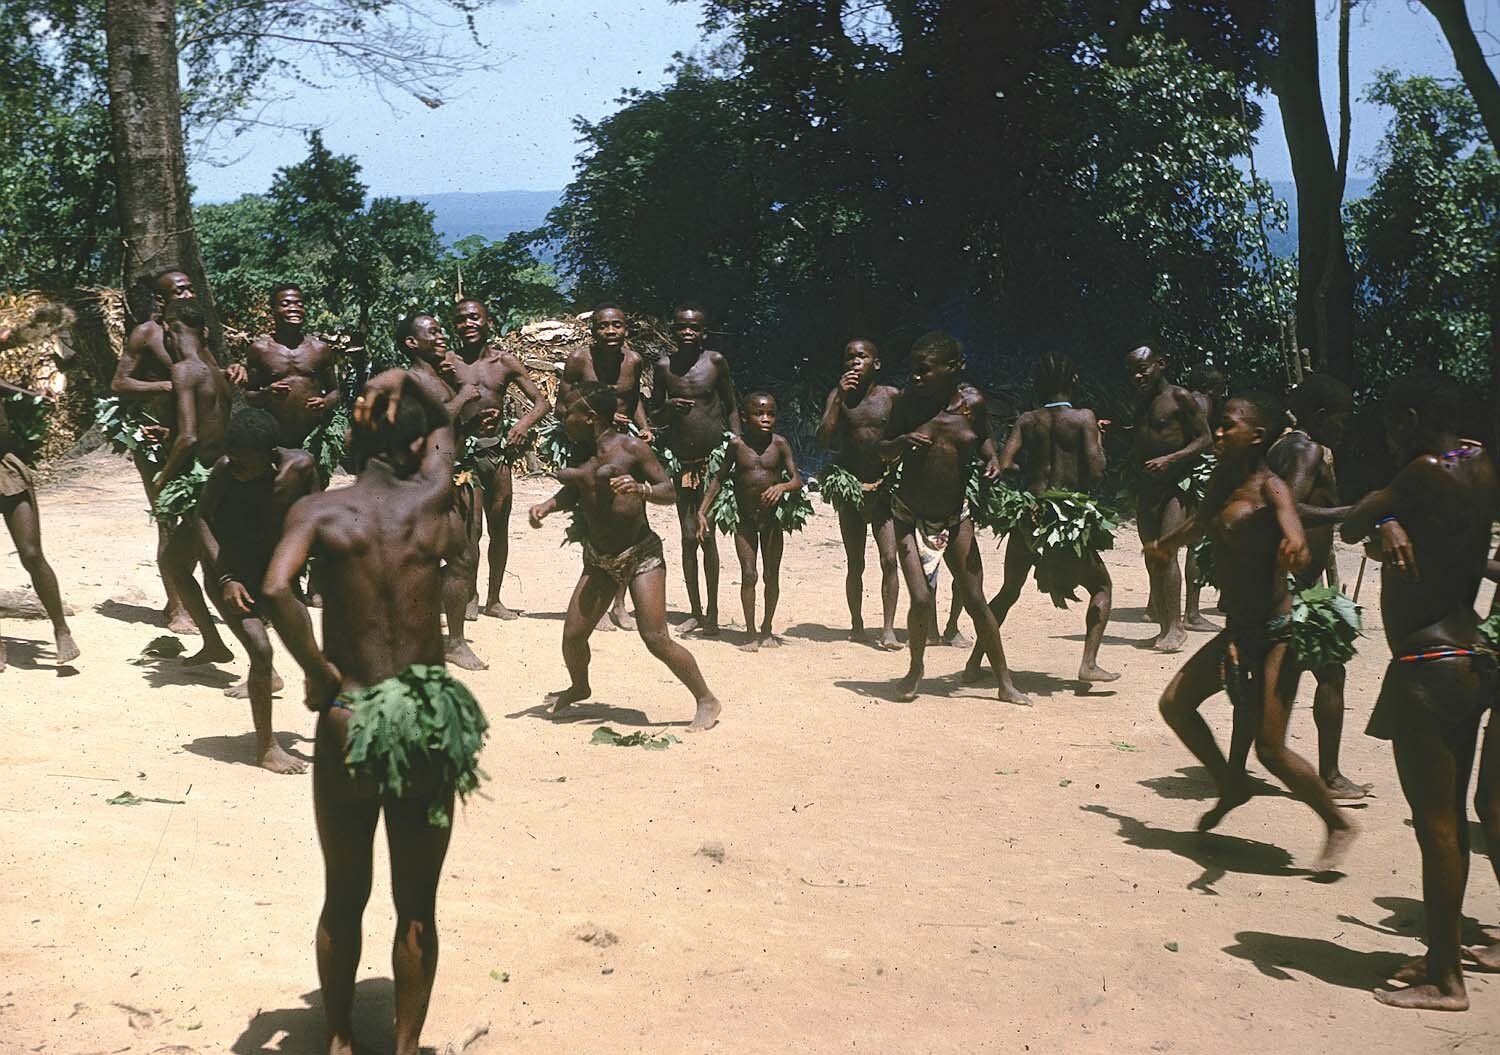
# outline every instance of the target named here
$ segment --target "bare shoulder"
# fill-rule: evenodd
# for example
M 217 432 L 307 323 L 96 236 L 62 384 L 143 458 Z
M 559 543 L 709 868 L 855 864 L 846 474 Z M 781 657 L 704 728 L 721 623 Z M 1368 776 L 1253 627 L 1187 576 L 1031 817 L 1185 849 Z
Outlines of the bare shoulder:
M 1269 500 L 1283 500 L 1290 501 L 1291 497 L 1290 489 L 1284 480 L 1274 472 L 1267 470 L 1264 474 L 1262 480 L 1262 493 Z
M 492 346 L 487 357 L 488 361 L 498 363 L 508 371 L 516 373 L 523 372 L 525 368 L 520 358 L 511 352 L 497 347 Z
M 721 370 L 727 373 L 731 370 L 729 360 L 723 354 L 716 350 L 708 349 L 703 354 L 717 372 Z
M 281 474 L 288 478 L 293 478 L 305 474 L 310 476 L 314 472 L 315 462 L 312 456 L 308 451 L 298 448 L 279 448 L 280 456 L 279 467 Z

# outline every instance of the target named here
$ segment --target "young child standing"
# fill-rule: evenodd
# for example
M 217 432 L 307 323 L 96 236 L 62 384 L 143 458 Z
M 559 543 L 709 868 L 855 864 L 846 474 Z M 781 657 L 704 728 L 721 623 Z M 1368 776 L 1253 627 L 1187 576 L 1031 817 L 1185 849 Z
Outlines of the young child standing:
M 701 541 L 711 530 L 709 514 L 726 481 L 732 483 L 738 516 L 734 540 L 741 567 L 741 598 L 749 640 L 740 648 L 751 652 L 783 644 L 771 629 L 779 597 L 779 570 L 784 547 L 785 531 L 776 511 L 783 498 L 801 491 L 804 486 L 787 439 L 774 433 L 778 408 L 773 395 L 757 391 L 745 397 L 742 435 L 730 438 L 718 474 L 708 482 L 698 512 L 698 536 Z M 765 611 L 757 633 L 756 624 L 757 551 L 763 554 L 765 574 Z

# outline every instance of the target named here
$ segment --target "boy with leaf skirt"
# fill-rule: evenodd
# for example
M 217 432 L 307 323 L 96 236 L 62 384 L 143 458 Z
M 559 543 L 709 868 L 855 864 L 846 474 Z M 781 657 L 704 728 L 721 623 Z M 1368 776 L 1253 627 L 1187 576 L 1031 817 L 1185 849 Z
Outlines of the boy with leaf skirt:
M 661 540 L 646 521 L 645 502 L 666 505 L 676 502 L 675 487 L 646 441 L 615 429 L 614 419 L 619 403 L 615 388 L 597 381 L 581 381 L 569 388 L 561 420 L 569 438 L 587 456 L 580 466 L 557 471 L 561 490 L 530 510 L 529 521 L 535 529 L 555 510 L 574 510 L 572 533 L 582 534 L 583 570 L 569 603 L 563 630 L 562 655 L 570 677 L 570 686 L 545 697 L 555 714 L 592 696 L 588 670 L 591 657 L 588 640 L 622 586 L 629 589 L 636 608 L 636 628 L 651 654 L 663 662 L 694 696 L 697 707 L 689 731 L 707 730 L 715 725 L 723 707 L 708 689 L 693 656 L 666 630 L 665 569 Z
M 741 568 L 741 597 L 748 638 L 741 650 L 752 652 L 779 646 L 784 642 L 771 631 L 779 596 L 779 573 L 786 531 L 798 531 L 812 512 L 788 440 L 774 432 L 778 409 L 773 395 L 755 391 L 744 399 L 742 436 L 728 436 L 714 472 L 709 477 L 698 512 L 698 532 L 700 540 L 712 530 L 710 519 L 722 530 L 733 533 Z M 757 551 L 764 557 L 765 585 L 765 611 L 757 633 L 756 620 Z
M 1077 585 L 1089 592 L 1083 653 L 1077 680 L 1087 683 L 1112 682 L 1120 676 L 1098 666 L 1098 652 L 1112 607 L 1112 581 L 1099 552 L 1112 547 L 1115 517 L 1083 492 L 1102 478 L 1106 464 L 1097 419 L 1093 411 L 1071 405 L 1077 377 L 1075 368 L 1065 356 L 1044 354 L 1035 371 L 1035 388 L 1044 405 L 1019 416 L 999 456 L 1002 472 L 1016 467 L 1017 456 L 1025 455 L 1026 510 L 1005 526 L 1009 530 L 1002 587 L 989 604 L 1000 626 L 1021 594 L 1027 575 L 1034 570 L 1038 589 L 1050 595 L 1056 607 L 1065 608 Z M 998 485 L 989 491 L 987 506 L 999 506 L 997 517 L 1005 517 L 1015 502 Z M 975 647 L 962 676 L 970 684 L 980 676 L 983 652 Z
M 314 759 L 314 802 L 326 873 L 325 898 L 317 929 L 317 957 L 330 1051 L 355 1051 L 351 1020 L 363 911 L 371 888 L 372 842 L 377 822 L 384 812 L 397 923 L 394 943 L 395 1049 L 400 1055 L 416 1055 L 438 963 L 435 896 L 451 833 L 453 801 L 476 788 L 482 774 L 476 763 L 488 725 L 475 697 L 447 672 L 440 614 L 445 580 L 442 562 L 466 542 L 450 513 L 453 503 L 454 434 L 446 387 L 430 372 L 391 370 L 374 377 L 355 401 L 352 452 L 358 473 L 353 486 L 304 497 L 291 508 L 266 574 L 261 593 L 283 642 L 307 675 L 306 705 L 319 713 Z M 324 562 L 324 641 L 319 648 L 307 610 L 297 599 L 296 578 L 311 555 Z
M 1199 822 L 1200 831 L 1214 828 L 1227 813 L 1251 797 L 1242 762 L 1253 740 L 1259 761 L 1318 814 L 1326 829 L 1325 843 L 1316 868 L 1321 873 L 1336 872 L 1357 830 L 1340 812 L 1314 768 L 1286 746 L 1286 732 L 1299 674 L 1297 658 L 1285 635 L 1293 605 L 1286 573 L 1305 569 L 1311 554 L 1288 487 L 1265 463 L 1266 448 L 1283 427 L 1283 412 L 1273 397 L 1247 393 L 1226 401 L 1215 436 L 1216 466 L 1204 499 L 1190 521 L 1147 545 L 1147 559 L 1160 564 L 1207 532 L 1218 550 L 1221 597 L 1228 625 L 1189 659 L 1165 689 L 1159 707 L 1166 722 L 1212 775 L 1221 798 Z M 1223 688 L 1234 705 L 1231 759 L 1226 761 L 1199 709 L 1204 701 Z

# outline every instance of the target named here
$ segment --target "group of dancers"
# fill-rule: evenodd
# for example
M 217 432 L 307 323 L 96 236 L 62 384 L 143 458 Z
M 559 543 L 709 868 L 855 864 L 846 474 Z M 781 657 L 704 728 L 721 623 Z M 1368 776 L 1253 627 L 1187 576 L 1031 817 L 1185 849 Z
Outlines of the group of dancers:
M 708 316 L 693 304 L 673 312 L 673 347 L 653 363 L 631 347 L 626 313 L 611 303 L 592 311 L 589 343 L 567 357 L 552 404 L 517 357 L 495 346 L 487 306 L 465 299 L 453 309 L 454 348 L 435 313 L 402 318 L 395 339 L 408 365 L 371 376 L 351 404 L 345 452 L 335 347 L 306 331 L 303 292 L 289 284 L 269 291 L 273 332 L 250 343 L 245 363 L 220 368 L 208 339 L 215 324 L 184 273 L 172 269 L 154 279 L 155 312 L 129 334 L 113 385 L 141 442 L 130 447 L 161 525 L 158 556 L 171 628 L 202 635 L 188 665 L 229 661 L 204 593 L 251 660 L 247 684 L 260 766 L 279 774 L 302 771 L 272 732 L 272 626 L 306 677 L 308 706 L 318 712 L 313 783 L 328 885 L 316 946 L 332 1051 L 352 1050 L 350 1016 L 376 819 L 386 812 L 396 907 L 397 1051 L 415 1053 L 437 962 L 434 903 L 455 797 L 475 787 L 486 722 L 477 701 L 447 668 L 484 668 L 464 632 L 468 620 L 518 617 L 502 600 L 516 464 L 552 414 L 559 490 L 528 510 L 532 528 L 566 512 L 582 561 L 562 631 L 568 686 L 545 698 L 559 712 L 591 696 L 589 636 L 601 625 L 633 628 L 695 698 L 690 731 L 712 729 L 724 710 L 680 636 L 719 634 L 717 523 L 733 526 L 749 652 L 781 644 L 773 630 L 788 515 L 807 489 L 768 392 L 738 397 L 729 359 L 708 346 Z M 1064 356 L 1042 355 L 1035 368 L 1036 401 L 997 443 L 983 393 L 964 380 L 960 342 L 936 331 L 912 344 L 903 386 L 882 383 L 881 353 L 869 339 L 849 341 L 817 431 L 833 457 L 818 477 L 844 538 L 851 639 L 898 651 L 895 616 L 904 580 L 908 665 L 891 690 L 900 701 L 918 697 L 936 622 L 937 569 L 945 564 L 977 639 L 963 677 L 977 683 L 988 660 L 1001 702 L 1028 704 L 1008 669 L 1001 631 L 1029 577 L 1060 606 L 1086 594 L 1080 684 L 1116 681 L 1099 660 L 1113 589 L 1101 551 L 1111 544 L 1112 515 L 1088 493 L 1104 478 L 1106 430 L 1127 431 L 1157 650 L 1179 652 L 1193 630 L 1213 632 L 1164 689 L 1161 715 L 1212 776 L 1220 798 L 1199 824 L 1205 831 L 1251 797 L 1248 752 L 1318 814 L 1327 836 L 1317 870 L 1335 876 L 1356 830 L 1336 801 L 1366 794 L 1339 770 L 1347 656 L 1298 655 L 1293 600 L 1330 569 L 1334 530 L 1382 563 L 1382 615 L 1392 658 L 1367 731 L 1390 741 L 1421 849 L 1428 955 L 1402 971 L 1403 988 L 1375 994 L 1394 1007 L 1466 1008 L 1462 962 L 1500 970 L 1500 947 L 1461 949 L 1459 932 L 1470 848 L 1465 803 L 1483 716 L 1497 692 L 1493 649 L 1474 607 L 1480 580 L 1500 574 L 1488 551 L 1500 488 L 1489 452 L 1457 434 L 1463 393 L 1436 373 L 1402 378 L 1384 395 L 1386 434 L 1400 468 L 1388 486 L 1340 507 L 1331 453 L 1355 404 L 1347 385 L 1311 374 L 1283 402 L 1265 393 L 1203 394 L 1170 382 L 1165 359 L 1149 346 L 1128 351 L 1122 369 L 1136 396 L 1134 422 L 1115 424 L 1076 404 L 1078 376 Z M 0 416 L 0 509 L 56 631 L 58 663 L 78 658 L 54 576 L 41 551 L 33 480 Z M 676 636 L 667 629 L 665 553 L 645 514 L 647 502 L 676 507 L 689 612 Z M 1500 742 L 1487 729 L 1475 804 L 1490 845 L 1500 847 Z M 1206 560 L 1210 540 L 1222 630 L 1184 603 L 1183 549 Z M 1315 676 L 1316 767 L 1287 747 L 1287 726 L 1302 671 Z M 987 600 L 977 525 L 1002 522 L 1008 536 L 1001 589 Z M 879 557 L 882 628 L 871 636 L 862 617 L 867 535 Z M 1222 689 L 1235 705 L 1227 757 L 1198 710 Z M 478 592 L 479 544 L 487 528 L 489 576 L 482 604 Z M 341 459 L 355 471 L 352 484 L 330 489 L 330 467 Z M 308 610 L 323 607 L 321 644 Z M 165 511 L 171 489 L 189 496 Z

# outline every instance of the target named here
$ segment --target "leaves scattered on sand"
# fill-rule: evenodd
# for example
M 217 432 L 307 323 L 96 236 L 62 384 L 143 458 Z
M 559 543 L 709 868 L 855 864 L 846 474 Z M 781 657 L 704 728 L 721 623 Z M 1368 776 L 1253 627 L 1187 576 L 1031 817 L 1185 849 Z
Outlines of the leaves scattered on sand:
M 106 804 L 128 806 L 134 806 L 146 803 L 175 804 L 184 804 L 185 800 L 175 800 L 157 797 L 146 797 L 138 796 L 128 790 L 106 800 Z
M 594 730 L 590 742 L 595 745 L 609 745 L 621 747 L 641 747 L 647 750 L 665 750 L 673 744 L 682 742 L 676 736 L 669 734 L 655 734 L 642 730 L 622 735 L 608 726 L 600 726 Z

